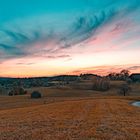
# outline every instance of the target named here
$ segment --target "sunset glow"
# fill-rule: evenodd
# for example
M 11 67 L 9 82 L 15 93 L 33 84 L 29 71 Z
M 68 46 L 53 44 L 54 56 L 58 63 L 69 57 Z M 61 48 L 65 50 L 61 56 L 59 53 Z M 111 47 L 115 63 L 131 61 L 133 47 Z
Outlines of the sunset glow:
M 7 5 L 6 0 L 0 4 L 0 76 L 5 77 L 14 77 L 47 76 L 63 74 L 69 74 L 92 73 L 105 75 L 112 71 L 116 72 L 126 68 L 132 72 L 140 72 L 140 15 L 139 17 L 140 9 L 140 0 L 129 1 L 131 0 L 105 0 L 104 2 L 100 0 L 72 0 L 68 1 L 62 0 L 58 1 L 52 0 L 39 0 L 32 0 L 19 2 L 18 0 L 14 0 L 10 2 L 11 4 Z M 12 11 L 8 13 L 7 9 Z

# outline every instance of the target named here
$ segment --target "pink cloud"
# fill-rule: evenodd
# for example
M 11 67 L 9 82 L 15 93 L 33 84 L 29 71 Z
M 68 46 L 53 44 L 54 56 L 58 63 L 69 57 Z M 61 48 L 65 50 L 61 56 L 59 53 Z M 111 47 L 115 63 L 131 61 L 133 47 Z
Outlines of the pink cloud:
M 136 65 L 131 64 L 126 66 L 124 65 L 116 65 L 112 66 L 114 65 L 108 66 L 110 65 L 106 66 L 98 66 L 85 68 L 77 70 L 70 72 L 73 74 L 78 74 L 78 75 L 82 73 L 91 73 L 101 75 L 106 75 L 113 72 L 119 72 L 124 69 L 127 69 L 132 73 L 140 72 L 140 66 L 139 64 L 135 66 Z

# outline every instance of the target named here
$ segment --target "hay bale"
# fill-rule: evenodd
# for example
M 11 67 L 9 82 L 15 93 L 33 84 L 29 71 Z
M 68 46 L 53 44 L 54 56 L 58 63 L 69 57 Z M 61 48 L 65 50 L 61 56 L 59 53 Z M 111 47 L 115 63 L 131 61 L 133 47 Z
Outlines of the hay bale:
M 37 91 L 33 91 L 31 94 L 31 98 L 35 99 L 40 98 L 42 97 L 41 93 Z

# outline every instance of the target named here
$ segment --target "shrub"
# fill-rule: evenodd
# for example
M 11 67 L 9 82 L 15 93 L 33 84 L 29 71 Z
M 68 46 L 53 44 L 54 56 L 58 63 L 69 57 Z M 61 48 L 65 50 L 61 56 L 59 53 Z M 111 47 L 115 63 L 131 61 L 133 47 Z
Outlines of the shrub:
M 23 88 L 19 88 L 19 95 L 22 95 L 27 94 L 27 90 L 26 92 Z
M 9 96 L 13 96 L 14 95 L 13 91 L 10 91 L 8 94 Z
M 7 94 L 10 96 L 19 95 L 23 95 L 27 94 L 27 90 L 26 92 L 23 88 L 19 87 L 21 88 L 14 88 Z
M 41 98 L 41 93 L 37 91 L 33 91 L 31 94 L 31 98 L 36 98 L 34 99 Z
M 106 91 L 110 89 L 110 82 L 108 78 L 97 78 L 94 80 L 93 89 L 95 90 L 102 91 Z
M 26 90 L 25 89 L 24 94 L 27 94 L 29 92 Z

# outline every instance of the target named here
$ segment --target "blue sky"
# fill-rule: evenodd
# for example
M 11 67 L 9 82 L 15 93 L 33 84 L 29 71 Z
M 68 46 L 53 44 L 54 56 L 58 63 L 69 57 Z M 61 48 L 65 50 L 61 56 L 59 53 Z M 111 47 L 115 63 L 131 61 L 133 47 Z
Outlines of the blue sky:
M 140 0 L 19 0 L 0 0 L 0 66 L 4 69 L 7 63 L 11 65 L 11 70 L 13 73 L 8 74 L 7 72 L 1 71 L 4 75 L 13 75 L 14 72 L 13 67 L 19 68 L 22 74 L 22 66 L 26 65 L 29 70 L 33 72 L 32 68 L 42 63 L 40 72 L 45 71 L 47 75 L 51 69 L 55 67 L 56 71 L 51 74 L 56 74 L 62 70 L 63 73 L 83 68 L 106 65 L 131 65 L 140 66 L 139 62 L 140 58 L 138 52 L 140 52 L 140 12 Z M 50 70 L 47 71 L 47 67 L 51 62 Z M 88 59 L 83 60 L 84 56 Z M 107 60 L 111 58 L 113 61 Z M 89 61 L 93 58 L 93 62 Z M 98 58 L 98 62 L 94 60 Z M 119 59 L 116 57 L 120 55 Z M 64 68 L 61 70 L 60 67 Z

